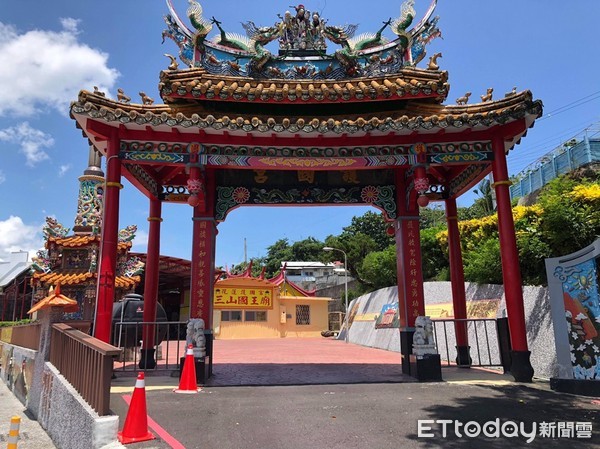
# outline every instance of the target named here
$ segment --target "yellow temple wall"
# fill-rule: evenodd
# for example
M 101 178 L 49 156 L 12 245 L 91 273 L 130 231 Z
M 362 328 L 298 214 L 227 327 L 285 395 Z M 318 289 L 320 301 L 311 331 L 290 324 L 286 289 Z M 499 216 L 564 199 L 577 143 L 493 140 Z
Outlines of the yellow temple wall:
M 320 337 L 322 331 L 328 329 L 328 300 L 313 300 L 309 297 L 299 297 L 295 299 L 280 300 L 275 294 L 273 309 L 267 310 L 267 321 L 260 322 L 232 321 L 221 321 L 221 309 L 214 309 L 214 323 L 215 339 L 247 339 L 280 338 L 290 337 L 295 338 Z M 301 325 L 296 323 L 296 305 L 310 305 L 310 324 Z M 281 322 L 283 313 L 286 317 L 285 323 Z M 244 317 L 244 309 L 234 309 L 242 311 L 242 320 Z

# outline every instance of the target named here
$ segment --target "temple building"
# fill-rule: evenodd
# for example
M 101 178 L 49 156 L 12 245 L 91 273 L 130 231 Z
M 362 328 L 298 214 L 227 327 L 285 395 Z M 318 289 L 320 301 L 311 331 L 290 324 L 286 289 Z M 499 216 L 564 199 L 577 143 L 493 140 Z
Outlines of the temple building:
M 223 277 L 215 282 L 213 300 L 213 318 L 214 334 L 216 339 L 307 337 L 319 337 L 322 331 L 329 330 L 328 305 L 333 299 L 326 297 L 317 297 L 314 292 L 308 292 L 291 281 L 286 280 L 284 267 L 275 278 L 265 279 L 264 272 L 258 277 L 251 277 L 252 262 L 243 274 L 234 275 L 227 271 Z
M 48 295 L 50 288 L 60 285 L 64 295 L 77 301 L 79 305 L 77 312 L 68 314 L 69 319 L 93 320 L 95 312 L 98 276 L 98 261 L 102 236 L 103 195 L 105 185 L 104 175 L 100 166 L 101 156 L 94 148 L 90 146 L 88 166 L 79 180 L 79 190 L 76 216 L 72 233 L 53 217 L 47 217 L 43 230 L 45 243 L 45 248 L 39 251 L 33 259 L 31 281 L 34 292 L 32 305 Z M 115 295 L 117 299 L 133 291 L 140 282 L 144 266 L 140 259 L 128 256 L 137 227 L 130 226 L 119 232 L 117 247 L 117 268 L 115 280 Z
M 415 319 L 425 314 L 418 210 L 432 201 L 445 203 L 454 312 L 456 319 L 466 318 L 465 288 L 455 200 L 491 173 L 498 207 L 498 224 L 512 354 L 511 372 L 518 381 L 530 381 L 533 376 L 525 326 L 522 286 L 510 198 L 506 158 L 542 113 L 542 104 L 529 90 L 515 91 L 495 100 L 492 86 L 472 103 L 469 94 L 448 103 L 449 73 L 439 68 L 441 52 L 431 55 L 424 68 L 417 66 L 426 56 L 427 45 L 440 34 L 433 0 L 422 18 L 416 22 L 415 0 L 405 0 L 396 19 L 387 20 L 378 31 L 356 35 L 357 24 L 339 26 L 300 5 L 280 14 L 274 26 L 257 26 L 253 20 L 242 24 L 247 36 L 227 32 L 225 22 L 217 20 L 219 5 L 211 5 L 207 20 L 199 3 L 191 0 L 185 18 L 180 17 L 169 0 L 164 35 L 176 43 L 182 68 L 174 55 L 159 76 L 160 105 L 142 91 L 137 104 L 121 90 L 114 100 L 102 92 L 82 90 L 71 106 L 70 115 L 94 148 L 107 158 L 105 208 L 98 274 L 99 281 L 95 336 L 107 342 L 111 335 L 110 317 L 115 294 L 119 202 L 122 177 L 130 181 L 148 201 L 149 241 L 146 263 L 144 321 L 154 321 L 158 289 L 162 203 L 182 203 L 193 223 L 190 282 L 190 318 L 203 318 L 207 329 L 215 331 L 213 319 L 217 227 L 232 209 L 256 205 L 370 205 L 382 211 L 396 239 L 399 316 L 403 372 L 410 374 Z M 469 364 L 469 342 L 464 322 L 456 321 L 456 340 L 460 361 Z M 277 56 L 266 47 L 272 42 L 278 44 Z M 155 350 L 146 346 L 149 358 Z M 214 26 L 219 30 L 210 38 Z

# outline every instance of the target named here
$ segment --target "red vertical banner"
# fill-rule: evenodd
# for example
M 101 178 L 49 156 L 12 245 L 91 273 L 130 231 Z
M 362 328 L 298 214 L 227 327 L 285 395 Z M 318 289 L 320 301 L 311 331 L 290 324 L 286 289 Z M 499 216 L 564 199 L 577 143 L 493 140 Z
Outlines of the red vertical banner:
M 411 217 L 404 217 L 397 221 L 396 229 L 398 289 L 399 305 L 399 313 L 400 327 L 413 327 L 417 316 L 421 316 L 425 314 L 420 241 L 419 226 L 419 219 Z
M 405 261 L 405 270 L 404 274 L 407 303 L 408 319 L 408 326 L 413 327 L 417 316 L 425 315 L 422 267 L 419 226 L 419 220 L 417 216 L 416 219 L 408 219 L 402 221 L 402 239 L 403 257 Z
M 204 320 L 206 329 L 212 329 L 212 308 L 213 292 L 214 270 L 214 260 L 217 230 L 214 218 L 203 216 L 199 208 L 195 206 L 193 222 L 192 265 L 190 303 L 190 318 L 201 318 Z

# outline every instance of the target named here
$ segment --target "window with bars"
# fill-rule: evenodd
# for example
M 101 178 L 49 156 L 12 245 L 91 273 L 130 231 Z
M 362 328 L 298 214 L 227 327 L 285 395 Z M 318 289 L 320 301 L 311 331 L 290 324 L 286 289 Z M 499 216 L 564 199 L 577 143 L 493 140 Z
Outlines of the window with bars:
M 310 325 L 310 306 L 308 305 L 296 305 L 296 324 L 299 325 Z
M 267 321 L 267 312 L 265 311 L 245 311 L 245 314 L 244 321 L 252 321 L 263 322 Z
M 221 321 L 242 321 L 242 315 L 241 311 L 221 311 Z

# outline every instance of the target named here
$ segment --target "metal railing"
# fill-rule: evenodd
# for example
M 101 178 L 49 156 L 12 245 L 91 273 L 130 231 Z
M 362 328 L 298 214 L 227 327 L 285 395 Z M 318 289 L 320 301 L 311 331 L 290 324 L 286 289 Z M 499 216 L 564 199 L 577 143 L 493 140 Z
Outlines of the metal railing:
M 140 351 L 142 344 L 143 329 L 148 326 L 154 326 L 154 340 L 152 346 L 155 350 L 156 367 L 152 368 L 142 368 L 146 371 L 166 371 L 179 369 L 180 358 L 185 356 L 187 322 L 174 321 L 166 322 L 117 322 L 113 324 L 112 343 L 122 349 L 121 357 L 114 362 L 114 370 L 124 372 L 130 371 L 135 372 L 139 371 Z
M 434 336 L 443 365 L 448 366 L 504 367 L 507 363 L 503 360 L 504 354 L 501 344 L 503 337 L 499 334 L 496 319 L 488 318 L 478 318 L 474 319 L 436 319 L 432 320 L 434 327 Z M 456 335 L 457 327 L 460 329 L 460 324 L 467 327 L 465 331 L 468 338 L 468 344 L 470 347 L 470 355 L 472 362 L 468 365 L 457 365 Z
M 52 324 L 50 354 L 50 361 L 67 380 L 100 416 L 108 415 L 110 411 L 110 391 L 113 366 L 113 359 L 121 353 L 120 349 L 103 342 L 64 323 Z
M 595 162 L 600 161 L 600 139 L 596 138 L 589 138 L 586 134 L 583 140 L 577 141 L 570 147 L 566 147 L 562 146 L 547 154 L 524 170 L 518 176 L 518 181 L 513 184 L 510 188 L 510 194 L 512 199 L 522 197 L 538 190 L 555 178 L 563 174 L 565 174 L 591 162 Z

